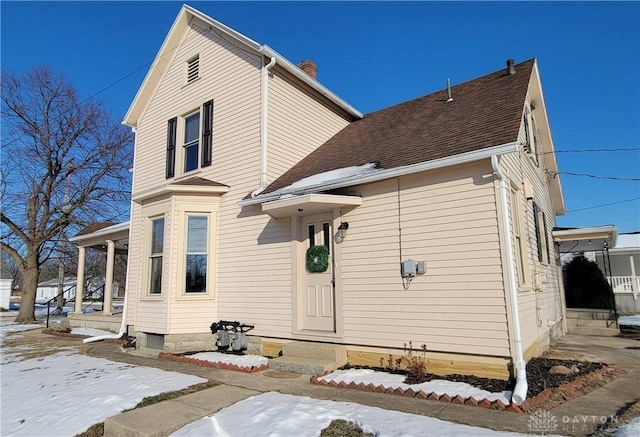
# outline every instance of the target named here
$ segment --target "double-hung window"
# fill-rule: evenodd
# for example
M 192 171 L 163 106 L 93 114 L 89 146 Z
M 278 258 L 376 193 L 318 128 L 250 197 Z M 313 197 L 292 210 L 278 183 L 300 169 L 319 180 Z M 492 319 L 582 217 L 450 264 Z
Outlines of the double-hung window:
M 185 293 L 207 292 L 207 287 L 208 242 L 208 216 L 200 215 L 187 215 L 186 260 L 186 280 Z
M 209 100 L 199 108 L 195 108 L 186 115 L 168 120 L 166 156 L 166 179 L 176 176 L 176 161 L 178 165 L 178 175 L 209 166 L 212 162 L 212 141 L 213 119 L 213 100 Z
M 164 217 L 151 219 L 151 244 L 149 262 L 149 282 L 150 286 L 149 291 L 150 294 L 160 294 L 162 290 L 162 271 L 164 242 Z
M 184 118 L 184 142 L 183 146 L 184 150 L 183 154 L 184 158 L 184 173 L 198 168 L 199 156 L 200 119 L 200 112 L 196 112 Z
M 513 232 L 514 236 L 515 250 L 517 269 L 519 283 L 524 285 L 527 281 L 527 260 L 525 248 L 525 242 L 523 239 L 522 215 L 520 203 L 520 193 L 517 189 L 512 189 L 510 202 L 511 204 L 511 215 Z
M 545 215 L 535 202 L 533 204 L 534 220 L 536 235 L 538 255 L 538 258 L 541 263 L 548 264 L 550 259 L 548 238 Z

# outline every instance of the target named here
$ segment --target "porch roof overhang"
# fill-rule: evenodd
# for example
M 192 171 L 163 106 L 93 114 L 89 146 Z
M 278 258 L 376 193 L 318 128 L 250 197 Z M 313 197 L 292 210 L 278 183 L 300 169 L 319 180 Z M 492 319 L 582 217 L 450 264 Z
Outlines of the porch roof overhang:
M 262 203 L 262 210 L 274 218 L 282 218 L 294 216 L 314 214 L 330 211 L 336 208 L 343 207 L 356 207 L 362 205 L 362 198 L 357 196 L 336 195 L 322 194 L 306 194 L 296 196 L 286 197 L 278 200 Z
M 560 253 L 603 251 L 605 248 L 610 249 L 615 247 L 617 241 L 618 229 L 617 227 L 610 225 L 606 226 L 579 228 L 570 228 L 554 229 L 552 233 L 554 241 L 559 244 Z
M 130 224 L 129 221 L 120 223 L 100 229 L 94 232 L 79 235 L 69 238 L 69 241 L 77 246 L 88 247 L 102 250 L 107 240 L 114 241 L 116 251 L 119 253 L 125 253 L 128 251 L 129 231 Z

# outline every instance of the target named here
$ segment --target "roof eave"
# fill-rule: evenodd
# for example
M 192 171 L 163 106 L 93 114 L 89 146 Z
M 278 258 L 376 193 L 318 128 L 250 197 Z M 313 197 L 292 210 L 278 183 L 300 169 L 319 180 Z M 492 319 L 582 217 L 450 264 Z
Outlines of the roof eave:
M 253 198 L 241 200 L 239 206 L 245 206 L 263 203 L 276 200 L 282 196 L 292 194 L 297 195 L 313 193 L 369 183 L 400 176 L 466 163 L 489 158 L 495 155 L 501 155 L 518 151 L 518 146 L 517 142 L 511 142 L 501 145 L 477 150 L 461 154 L 415 164 L 383 170 L 378 171 L 372 174 L 368 175 L 338 179 L 325 184 L 321 184 L 307 187 L 302 189 L 287 191 L 277 191 L 257 196 Z

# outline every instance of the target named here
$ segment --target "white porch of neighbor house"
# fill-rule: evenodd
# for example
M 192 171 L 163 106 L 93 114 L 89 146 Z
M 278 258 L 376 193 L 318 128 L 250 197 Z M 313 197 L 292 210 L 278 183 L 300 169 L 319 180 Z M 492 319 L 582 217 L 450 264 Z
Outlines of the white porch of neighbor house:
M 128 254 L 129 230 L 129 222 L 117 223 L 119 224 L 101 223 L 92 224 L 75 236 L 69 239 L 78 249 L 77 291 L 75 296 L 85 296 L 84 286 L 85 282 L 85 264 L 86 250 L 91 249 L 106 252 L 106 266 L 104 292 L 103 311 L 83 314 L 83 298 L 76 298 L 74 312 L 67 317 L 72 327 L 82 327 L 118 331 L 121 325 L 122 315 L 121 311 L 114 311 L 113 293 L 115 257 L 119 254 Z

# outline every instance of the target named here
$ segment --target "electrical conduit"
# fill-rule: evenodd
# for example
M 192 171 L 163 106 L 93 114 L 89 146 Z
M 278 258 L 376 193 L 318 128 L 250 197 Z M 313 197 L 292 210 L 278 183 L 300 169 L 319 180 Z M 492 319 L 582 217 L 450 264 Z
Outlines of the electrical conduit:
M 498 154 L 491 156 L 491 163 L 494 175 L 498 178 L 500 195 L 499 200 L 501 204 L 502 220 L 503 227 L 505 231 L 506 240 L 505 244 L 509 292 L 510 298 L 510 309 L 512 314 L 513 326 L 513 338 L 515 350 L 515 359 L 516 381 L 515 387 L 512 396 L 512 402 L 518 405 L 520 405 L 526 400 L 528 388 L 526 370 L 526 364 L 524 360 L 517 295 L 518 292 L 516 275 L 513 258 L 512 243 L 513 239 L 509 222 L 507 196 L 508 188 L 505 177 L 500 168 Z

